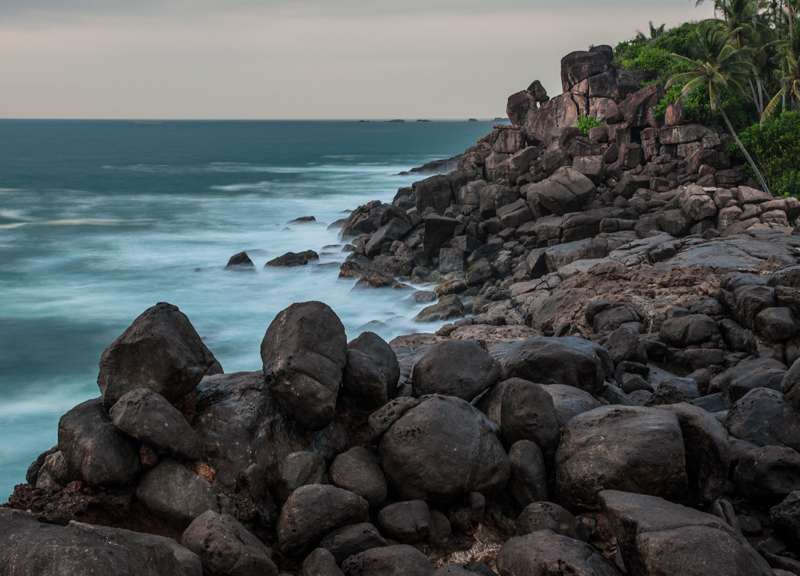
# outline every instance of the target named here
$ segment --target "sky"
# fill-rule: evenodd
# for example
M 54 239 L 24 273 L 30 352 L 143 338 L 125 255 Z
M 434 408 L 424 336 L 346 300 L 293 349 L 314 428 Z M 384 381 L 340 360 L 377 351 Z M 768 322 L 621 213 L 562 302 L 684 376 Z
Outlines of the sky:
M 539 78 L 552 97 L 560 93 L 560 59 L 569 52 L 600 44 L 615 44 L 648 29 L 649 21 L 670 26 L 712 16 L 712 2 L 697 8 L 692 0 L 245 0 L 0 0 L 0 118 L 207 119 L 452 119 L 504 117 L 506 98 Z

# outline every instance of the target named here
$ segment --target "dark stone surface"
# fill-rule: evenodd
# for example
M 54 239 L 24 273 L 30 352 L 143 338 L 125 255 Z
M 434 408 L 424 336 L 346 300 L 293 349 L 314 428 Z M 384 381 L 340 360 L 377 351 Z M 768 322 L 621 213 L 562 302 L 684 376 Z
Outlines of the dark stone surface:
M 457 397 L 470 401 L 486 389 L 497 383 L 502 375 L 500 364 L 474 340 L 445 340 L 434 345 L 426 351 L 414 367 L 412 378 L 414 394 L 420 396 L 431 394 L 440 394 Z
M 430 535 L 430 511 L 427 504 L 421 500 L 410 500 L 412 501 L 398 502 L 384 507 L 378 514 L 379 525 L 387 536 L 402 543 L 412 544 L 426 541 Z
M 587 543 L 559 535 L 549 530 L 544 530 L 508 540 L 497 556 L 497 565 L 502 576 L 549 576 L 553 574 L 568 574 L 578 576 L 620 576 L 619 570 L 597 550 Z
M 746 452 L 742 455 L 734 472 L 734 480 L 738 494 L 754 501 L 772 505 L 776 504 L 785 498 L 800 486 L 800 454 L 790 448 L 775 446 L 768 446 L 754 449 Z
M 320 546 L 330 551 L 339 566 L 349 557 L 373 548 L 387 546 L 386 542 L 375 526 L 369 523 L 362 523 L 343 527 L 333 531 L 322 539 Z
M 505 442 L 510 445 L 521 440 L 527 440 L 535 442 L 545 454 L 553 455 L 561 436 L 558 418 L 552 398 L 541 385 L 518 378 L 512 378 L 507 380 L 502 402 L 501 413 L 501 429 Z
M 388 488 L 386 480 L 381 469 L 378 457 L 373 451 L 364 447 L 358 446 L 352 448 L 336 457 L 331 465 L 329 473 L 330 482 L 336 486 L 350 491 L 362 497 L 372 506 L 378 506 L 386 500 Z
M 346 576 L 430 576 L 436 569 L 426 555 L 410 545 L 393 545 L 388 547 L 374 548 L 350 557 L 343 563 L 342 568 Z

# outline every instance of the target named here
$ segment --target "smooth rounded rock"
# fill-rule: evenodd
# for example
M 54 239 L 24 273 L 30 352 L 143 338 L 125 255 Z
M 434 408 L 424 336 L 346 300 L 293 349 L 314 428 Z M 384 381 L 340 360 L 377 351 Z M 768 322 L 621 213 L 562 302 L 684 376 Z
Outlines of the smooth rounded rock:
M 412 378 L 412 382 L 415 395 L 440 394 L 457 397 L 470 401 L 486 389 L 497 383 L 502 375 L 499 363 L 474 340 L 446 340 L 436 344 L 426 351 L 414 367 Z
M 559 424 L 552 397 L 540 385 L 518 378 L 508 379 L 503 397 L 501 412 L 501 430 L 506 443 L 512 444 L 520 440 L 529 440 L 534 442 L 547 454 L 552 454 L 556 448 L 561 435 Z
M 375 453 L 367 448 L 358 446 L 352 448 L 346 452 L 337 456 L 332 463 L 329 473 L 330 482 L 334 485 L 352 492 L 362 497 L 372 506 L 381 505 L 386 499 L 388 488 L 385 477 L 380 467 L 379 459 Z
M 517 535 L 523 535 L 544 530 L 550 530 L 557 534 L 578 540 L 588 541 L 591 534 L 590 529 L 564 508 L 553 502 L 540 501 L 532 503 L 525 507 L 516 520 Z
M 421 500 L 411 500 L 413 501 L 400 502 L 388 505 L 379 512 L 378 521 L 380 526 L 389 537 L 401 542 L 411 544 L 427 540 L 430 534 L 430 511 L 427 504 Z
M 330 551 L 339 566 L 349 557 L 373 548 L 387 546 L 386 542 L 376 527 L 369 523 L 361 523 L 340 528 L 325 536 L 320 543 L 320 547 L 324 548 Z
M 800 416 L 781 392 L 764 388 L 757 388 L 750 391 L 730 408 L 724 421 L 725 426 L 730 434 L 737 438 L 748 441 L 759 446 L 786 446 L 795 450 L 800 450 Z
M 410 545 L 394 545 L 380 548 L 374 548 L 350 557 L 343 563 L 342 568 L 346 576 L 430 576 L 435 571 L 435 567 L 426 555 Z
M 620 576 L 619 569 L 589 544 L 560 535 L 548 530 L 544 530 L 509 539 L 497 555 L 497 566 L 502 576 L 550 576 L 556 574 L 567 574 L 579 576 Z

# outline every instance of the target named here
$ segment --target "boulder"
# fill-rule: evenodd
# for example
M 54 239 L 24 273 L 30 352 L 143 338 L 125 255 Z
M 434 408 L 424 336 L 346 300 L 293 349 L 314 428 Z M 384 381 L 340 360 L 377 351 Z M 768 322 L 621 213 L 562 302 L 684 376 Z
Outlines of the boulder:
M 550 455 L 554 453 L 560 439 L 560 428 L 552 397 L 538 384 L 518 378 L 507 379 L 502 401 L 501 414 L 501 430 L 506 443 L 510 445 L 522 440 L 528 440 L 536 443 L 544 453 Z
M 502 576 L 548 576 L 560 574 L 582 576 L 620 576 L 620 572 L 615 565 L 589 544 L 557 534 L 548 529 L 531 533 L 524 536 L 511 538 L 497 554 L 497 566 Z
M 471 492 L 491 493 L 504 487 L 509 479 L 510 467 L 506 453 L 494 432 L 491 424 L 482 413 L 461 399 L 436 395 L 423 398 L 418 406 L 411 408 L 392 424 L 380 441 L 380 452 L 383 469 L 390 483 L 404 499 L 439 499 L 447 501 Z
M 800 450 L 800 416 L 785 397 L 780 392 L 764 388 L 757 388 L 747 393 L 730 408 L 725 419 L 724 424 L 730 434 L 734 437 L 749 441 L 758 446 L 786 446 L 795 450 Z
M 209 510 L 196 518 L 182 534 L 181 543 L 200 557 L 205 575 L 210 576 L 278 576 L 278 569 L 271 559 L 272 551 L 232 516 L 224 515 Z
M 447 208 L 454 201 L 453 185 L 452 181 L 446 176 L 442 175 L 435 175 L 413 184 L 413 194 L 418 213 L 422 214 L 427 208 L 433 208 L 439 215 L 443 214 Z M 428 238 L 426 229 L 426 238 Z
M 502 361 L 503 378 L 507 379 L 516 377 L 542 384 L 563 384 L 573 386 L 591 394 L 599 392 L 607 376 L 613 373 L 614 368 L 612 359 L 606 350 L 593 342 L 574 337 L 549 338 L 545 337 L 536 337 L 512 345 Z
M 734 472 L 734 481 L 738 495 L 762 504 L 775 505 L 785 498 L 800 486 L 800 454 L 790 448 L 779 446 L 766 446 L 747 451 L 741 456 Z
M 475 576 L 476 572 L 469 570 L 463 565 L 455 563 L 450 563 L 440 567 L 434 572 L 433 576 Z
M 431 576 L 435 570 L 434 565 L 424 553 L 409 545 L 395 545 L 371 549 L 350 557 L 343 563 L 342 568 L 346 576 Z
M 412 375 L 414 395 L 441 394 L 457 397 L 469 401 L 499 381 L 502 375 L 500 364 L 474 340 L 457 340 L 449 339 L 435 344 L 426 351 L 414 367 Z
M 566 537 L 588 542 L 591 535 L 591 530 L 568 511 L 556 503 L 544 501 L 540 501 L 529 504 L 525 507 L 516 520 L 517 535 L 524 535 L 539 531 L 548 530 Z
M 655 408 L 611 405 L 599 408 L 576 416 L 567 425 L 556 454 L 556 490 L 562 503 L 568 508 L 598 508 L 597 494 L 604 489 L 617 489 L 644 494 L 669 496 L 682 493 L 687 487 L 684 444 L 678 419 L 674 414 Z
M 747 542 L 740 533 L 718 517 L 676 504 L 656 497 L 610 490 L 605 490 L 599 494 L 604 513 L 616 537 L 618 546 L 628 572 L 632 576 L 692 574 L 724 574 L 734 576 L 771 576 L 771 569 Z
M 560 427 L 564 427 L 571 419 L 580 414 L 601 406 L 601 404 L 590 394 L 572 386 L 559 384 L 543 385 L 543 387 L 553 399 L 554 406 Z
M 532 502 L 547 499 L 548 493 L 544 455 L 538 445 L 531 441 L 521 440 L 512 445 L 508 455 L 511 468 L 510 490 L 513 497 L 520 506 L 526 506 Z
M 430 534 L 430 511 L 427 504 L 421 500 L 410 501 L 394 503 L 383 508 L 378 515 L 378 521 L 380 526 L 387 535 L 397 541 L 410 544 L 426 541 Z
M 329 550 L 338 565 L 342 564 L 347 558 L 373 548 L 388 546 L 376 527 L 369 523 L 362 523 L 343 527 L 333 531 L 322 539 L 320 547 Z
M 290 557 L 300 557 L 316 547 L 324 536 L 337 528 L 365 521 L 368 516 L 368 502 L 356 494 L 333 486 L 317 484 L 304 486 L 294 491 L 283 506 L 277 526 L 278 541 L 283 554 Z
M 368 409 L 383 406 L 393 395 L 400 377 L 400 370 L 396 355 L 390 346 L 379 336 L 372 332 L 364 332 L 348 344 L 347 359 L 342 382 L 342 392 L 355 400 L 357 404 Z
M 318 256 L 315 258 L 309 258 L 307 253 L 300 253 L 288 252 L 267 262 L 264 267 L 290 267 L 303 266 L 307 265 L 310 259 L 319 260 Z M 315 255 L 317 254 L 312 251 L 306 251 L 311 252 Z
M 424 222 L 424 243 L 423 250 L 426 257 L 431 258 L 438 255 L 440 250 L 446 242 L 450 241 L 454 236 L 455 230 L 460 224 L 457 220 L 440 216 L 428 216 Z
M 499 209 L 512 204 L 519 199 L 519 193 L 515 191 L 507 186 L 496 184 L 492 184 L 481 189 L 480 193 L 479 208 L 481 217 L 485 219 L 491 218 L 498 214 Z
M 795 490 L 790 494 L 780 503 L 770 509 L 770 521 L 773 525 L 773 529 L 779 538 L 795 549 L 800 548 L 800 490 Z
M 271 391 L 284 409 L 302 425 L 312 430 L 319 430 L 327 426 L 333 419 L 337 395 L 347 357 L 347 341 L 342 323 L 330 307 L 320 302 L 306 302 L 293 304 L 278 314 L 269 327 L 261 344 L 261 354 L 265 379 Z
M 365 270 L 363 274 L 356 283 L 354 289 L 376 288 L 377 289 L 397 286 L 399 284 L 392 275 L 385 272 L 374 265 L 371 265 Z
M 464 317 L 465 313 L 465 309 L 463 304 L 457 294 L 450 294 L 439 299 L 437 303 L 427 307 L 418 313 L 415 319 L 416 322 L 436 322 Z
M 699 344 L 709 341 L 715 336 L 720 334 L 719 329 L 715 321 L 707 315 L 701 314 L 692 314 L 690 315 L 670 318 L 663 323 L 661 327 L 660 334 L 661 339 L 666 343 L 671 346 L 682 348 L 695 344 Z
M 198 517 L 207 511 L 230 514 L 234 513 L 233 503 L 225 495 L 221 494 L 205 479 L 187 469 L 181 464 L 170 458 L 163 458 L 156 466 L 147 472 L 140 482 L 136 490 L 136 496 L 153 514 L 176 525 L 185 527 Z
M 285 502 L 294 491 L 302 486 L 317 484 L 322 484 L 326 469 L 325 459 L 319 453 L 308 451 L 298 451 L 288 455 L 279 463 L 275 479 L 275 491 L 281 502 Z
M 249 272 L 255 272 L 255 268 L 254 264 L 247 254 L 246 252 L 240 252 L 230 258 L 225 268 L 227 270 Z
M 117 576 L 202 576 L 199 558 L 169 538 L 102 526 L 73 522 L 66 526 L 41 523 L 32 514 L 7 508 L 0 508 L 0 564 L 3 574 L 18 576 L 111 574 Z
M 158 392 L 174 405 L 195 389 L 203 376 L 216 361 L 187 318 L 177 307 L 167 303 L 159 303 L 139 316 L 101 356 L 98 382 L 106 408 L 110 409 L 124 393 L 139 388 L 148 388 Z
M 420 403 L 418 399 L 411 397 L 400 397 L 392 400 L 369 416 L 368 421 L 371 443 L 377 444 L 380 438 L 391 426 L 396 421 L 406 412 Z
M 524 123 L 529 112 L 536 109 L 536 101 L 531 93 L 527 90 L 523 90 L 510 96 L 507 102 L 506 114 L 513 126 L 520 126 Z
M 776 342 L 782 342 L 791 338 L 797 334 L 797 321 L 794 315 L 790 309 L 786 307 L 775 307 L 773 308 L 767 308 L 758 313 L 755 318 L 755 326 L 756 331 L 769 341 Z
M 318 548 L 310 553 L 303 562 L 302 567 L 302 576 L 343 576 L 343 572 L 340 569 L 332 554 L 324 548 Z
M 755 388 L 767 388 L 780 391 L 782 381 L 786 372 L 786 368 L 784 364 L 772 358 L 757 358 L 755 359 L 745 360 L 717 375 L 709 382 L 709 392 L 722 391 L 734 401 L 739 399 Z
M 125 484 L 133 480 L 141 469 L 139 451 L 133 440 L 117 429 L 110 419 L 100 398 L 81 403 L 64 414 L 59 421 L 58 432 L 58 446 L 65 460 L 88 483 L 94 485 Z
M 618 105 L 619 110 L 628 126 L 632 128 L 638 128 L 647 126 L 658 127 L 657 121 L 655 117 L 654 108 L 664 98 L 665 92 L 661 84 L 656 83 L 646 87 L 631 95 Z
M 130 436 L 152 447 L 157 453 L 166 454 L 185 460 L 198 460 L 202 457 L 203 449 L 202 443 L 183 415 L 162 396 L 155 391 L 145 388 L 139 388 L 124 394 L 111 409 L 109 414 L 115 426 Z
M 613 54 L 609 46 L 598 46 L 586 51 L 579 51 L 573 52 L 562 58 L 561 63 L 561 72 L 562 88 L 564 92 L 568 92 L 577 84 L 593 76 L 601 74 L 611 69 Z
M 329 473 L 330 482 L 335 486 L 352 492 L 362 497 L 372 506 L 378 506 L 386 500 L 388 487 L 386 480 L 381 469 L 377 455 L 371 450 L 362 446 L 356 446 L 337 456 L 332 463 Z
M 647 363 L 647 356 L 644 347 L 640 341 L 638 333 L 626 327 L 620 327 L 610 334 L 604 346 L 608 351 L 615 365 L 624 361 L 643 363 Z

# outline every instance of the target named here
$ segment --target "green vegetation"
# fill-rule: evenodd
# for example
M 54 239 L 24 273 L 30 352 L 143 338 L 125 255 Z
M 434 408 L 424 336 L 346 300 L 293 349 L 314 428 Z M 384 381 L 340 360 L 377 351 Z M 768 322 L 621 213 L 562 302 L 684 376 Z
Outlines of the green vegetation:
M 589 130 L 594 127 L 603 126 L 603 122 L 598 121 L 592 116 L 586 116 L 578 119 L 577 128 L 583 132 L 584 136 L 588 136 Z
M 777 195 L 788 196 L 800 196 L 800 125 L 800 111 L 786 111 L 779 116 L 765 119 L 764 125 L 754 125 L 742 131 L 739 135 L 742 143 L 751 154 L 762 172 L 772 192 Z M 733 143 L 728 153 L 734 158 L 743 159 L 741 152 Z

